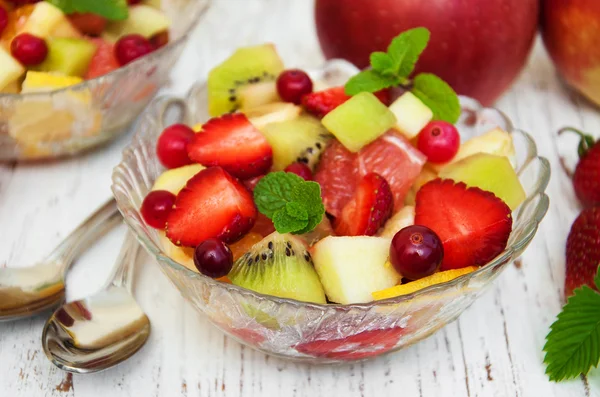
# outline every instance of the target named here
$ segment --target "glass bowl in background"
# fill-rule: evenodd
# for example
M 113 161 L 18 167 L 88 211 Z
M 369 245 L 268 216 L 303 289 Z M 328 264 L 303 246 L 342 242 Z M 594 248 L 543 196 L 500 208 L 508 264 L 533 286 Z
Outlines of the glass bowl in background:
M 196 23 L 209 6 L 210 0 L 162 0 L 161 7 L 172 22 L 169 44 L 154 52 L 106 75 L 63 89 L 39 93 L 15 94 L 0 94 L 0 161 L 17 160 L 32 160 L 72 155 L 101 144 L 125 132 L 132 122 L 149 103 L 159 89 L 168 81 L 173 65 L 178 59 Z
M 550 175 L 549 161 L 537 155 L 536 145 L 529 135 L 514 128 L 506 116 L 496 109 L 484 108 L 472 99 L 461 97 L 463 112 L 457 126 L 463 139 L 483 133 L 497 126 L 512 133 L 516 150 L 514 161 L 520 180 L 527 194 L 527 199 L 513 214 L 513 229 L 507 248 L 496 258 L 476 271 L 448 282 L 423 289 L 412 294 L 366 304 L 342 305 L 334 304 L 328 305 L 312 304 L 260 294 L 234 285 L 219 282 L 190 270 L 169 258 L 161 246 L 159 232 L 145 225 L 139 210 L 143 199 L 163 169 L 156 156 L 155 143 L 167 122 L 162 119 L 171 116 L 173 122 L 181 121 L 192 124 L 208 120 L 206 89 L 204 84 L 193 86 L 186 99 L 159 98 L 147 109 L 138 122 L 133 141 L 124 152 L 123 161 L 114 169 L 112 190 L 126 222 L 183 296 L 200 312 L 204 313 L 213 324 L 242 343 L 266 353 L 285 358 L 316 363 L 330 363 L 364 359 L 400 349 L 420 341 L 455 319 L 479 297 L 505 267 L 519 257 L 533 238 L 549 204 L 545 191 Z M 314 80 L 333 86 L 342 84 L 358 70 L 344 61 L 335 60 L 328 63 L 323 69 L 311 74 Z M 176 113 L 164 109 L 178 104 L 177 118 L 173 119 Z

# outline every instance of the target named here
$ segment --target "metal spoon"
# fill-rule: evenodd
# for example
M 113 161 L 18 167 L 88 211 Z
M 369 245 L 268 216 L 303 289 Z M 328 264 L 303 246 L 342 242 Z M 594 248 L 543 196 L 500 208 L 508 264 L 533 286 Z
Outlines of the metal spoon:
M 117 209 L 115 200 L 111 199 L 90 216 L 79 226 L 45 259 L 40 263 L 32 267 L 22 268 L 0 268 L 0 321 L 8 321 L 32 316 L 48 309 L 54 308 L 63 302 L 65 296 L 64 281 L 67 270 L 76 258 L 88 248 L 97 239 L 121 221 L 121 217 Z
M 140 246 L 129 232 L 124 243 L 111 281 L 104 289 L 88 298 L 66 304 L 57 309 L 46 323 L 43 331 L 42 342 L 45 354 L 53 364 L 65 371 L 77 373 L 89 373 L 104 370 L 129 358 L 143 346 L 150 333 L 150 322 L 131 294 L 132 282 L 132 272 Z

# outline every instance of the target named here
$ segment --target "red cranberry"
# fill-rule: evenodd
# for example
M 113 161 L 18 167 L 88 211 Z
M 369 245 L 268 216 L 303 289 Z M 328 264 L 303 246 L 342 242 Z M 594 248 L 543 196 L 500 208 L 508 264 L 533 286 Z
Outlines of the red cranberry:
M 433 163 L 445 163 L 451 160 L 455 156 L 459 149 L 460 143 L 460 136 L 457 129 L 453 124 L 443 121 L 431 121 L 419 132 L 417 146 L 420 151 L 427 156 L 428 160 Z
M 142 203 L 140 211 L 144 220 L 148 226 L 158 229 L 164 229 L 167 221 L 167 218 L 175 202 L 176 197 L 172 192 L 161 190 L 155 190 L 157 191 L 152 191 L 147 195 Z
M 439 268 L 444 257 L 443 245 L 440 239 L 435 232 L 425 226 L 413 225 L 404 228 L 397 232 L 393 238 L 390 247 L 390 260 L 395 269 L 404 277 L 410 280 L 415 280 L 434 274 Z
M 233 265 L 233 255 L 231 250 L 225 243 L 218 239 L 214 238 L 211 238 L 206 240 L 197 246 L 194 253 L 194 263 L 199 272 L 209 277 L 218 278 L 225 276 L 230 272 Z
M 115 55 L 121 66 L 123 66 L 131 62 L 152 52 L 154 48 L 148 39 L 138 34 L 130 34 L 132 35 L 127 35 L 118 40 L 115 46 Z
M 8 20 L 9 18 L 7 10 L 4 7 L 0 6 L 0 36 L 8 24 Z
M 167 168 L 176 168 L 187 165 L 192 163 L 188 155 L 187 146 L 193 138 L 195 133 L 191 128 L 183 124 L 175 124 L 165 129 L 159 138 L 157 144 L 157 155 L 161 163 Z
M 311 79 L 304 71 L 297 69 L 292 69 L 281 72 L 277 80 L 277 88 L 279 96 L 285 101 L 297 104 L 300 104 L 303 96 L 312 92 L 313 88 L 313 84 Z
M 31 66 L 38 65 L 46 59 L 48 52 L 48 48 L 45 40 L 28 33 L 21 33 L 12 40 L 11 47 L 11 54 L 22 64 L 26 66 Z
M 299 162 L 295 162 L 286 167 L 284 170 L 286 172 L 294 173 L 302 178 L 307 181 L 312 181 L 313 177 L 311 169 L 305 163 Z

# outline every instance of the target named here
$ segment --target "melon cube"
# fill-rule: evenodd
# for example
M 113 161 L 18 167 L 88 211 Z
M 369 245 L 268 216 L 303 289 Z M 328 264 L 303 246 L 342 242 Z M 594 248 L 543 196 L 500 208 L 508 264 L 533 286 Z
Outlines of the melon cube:
M 38 70 L 49 72 L 58 72 L 68 76 L 77 76 L 81 77 L 85 75 L 92 59 L 96 52 L 97 46 L 89 40 L 70 38 L 54 38 L 47 40 L 48 48 L 48 55 L 45 61 L 37 67 Z
M 25 71 L 24 67 L 14 58 L 0 45 L 0 90 L 2 90 L 14 83 L 20 78 Z
M 392 103 L 389 108 L 391 112 L 395 115 L 397 121 L 395 127 L 400 132 L 409 139 L 416 137 L 419 133 L 433 118 L 433 111 L 418 98 L 410 92 L 406 92 Z
M 171 22 L 164 12 L 152 6 L 143 4 L 132 6 L 129 7 L 129 17 L 123 21 L 113 22 L 109 23 L 104 36 L 112 38 L 113 41 L 123 36 L 131 34 L 139 34 L 147 38 L 149 38 L 159 33 L 163 32 L 169 29 Z
M 22 90 L 23 93 L 40 92 L 50 91 L 68 87 L 83 82 L 83 78 L 72 76 L 66 76 L 58 74 L 33 71 L 28 71 L 25 80 L 23 81 Z
M 357 152 L 362 148 L 375 140 L 395 125 L 396 121 L 394 114 L 371 93 L 365 92 L 361 92 L 337 107 L 326 115 L 322 120 L 323 125 L 351 152 Z
M 365 303 L 373 300 L 372 293 L 395 286 L 400 281 L 401 277 L 395 270 L 388 260 L 390 244 L 390 239 L 386 238 L 366 236 L 347 237 L 329 236 L 317 243 L 312 249 L 313 262 L 327 296 L 331 301 L 342 304 Z
M 22 31 L 42 38 L 55 37 L 79 37 L 81 36 L 75 28 L 71 24 L 64 13 L 57 7 L 46 1 L 36 3 L 32 12 L 23 26 Z

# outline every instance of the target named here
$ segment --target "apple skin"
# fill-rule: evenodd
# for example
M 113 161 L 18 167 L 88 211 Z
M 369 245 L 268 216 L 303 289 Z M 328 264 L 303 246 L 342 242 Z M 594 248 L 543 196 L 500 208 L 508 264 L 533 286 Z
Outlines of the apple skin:
M 541 12 L 541 28 L 543 40 L 546 48 L 558 71 L 566 82 L 597 105 L 600 105 L 600 45 L 600 0 L 544 0 Z
M 536 33 L 539 14 L 539 0 L 315 0 L 315 20 L 320 44 L 326 58 L 344 58 L 361 68 L 368 66 L 370 53 L 385 50 L 392 39 L 401 32 L 414 27 L 424 26 L 431 31 L 431 38 L 428 46 L 417 64 L 416 72 L 427 72 L 436 74 L 447 82 L 460 94 L 474 97 L 485 105 L 490 105 L 510 86 L 526 63 Z

